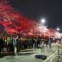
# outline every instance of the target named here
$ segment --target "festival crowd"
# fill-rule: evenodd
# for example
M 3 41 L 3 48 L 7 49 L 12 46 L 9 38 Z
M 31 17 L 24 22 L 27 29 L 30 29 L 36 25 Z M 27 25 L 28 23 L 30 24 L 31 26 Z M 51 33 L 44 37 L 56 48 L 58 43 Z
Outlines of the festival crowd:
M 15 54 L 18 52 L 20 52 L 21 49 L 34 48 L 32 49 L 38 48 L 42 48 L 46 47 L 47 48 L 51 48 L 51 47 L 53 40 L 52 38 L 45 38 L 47 37 L 43 38 L 23 38 L 20 36 L 14 37 L 16 36 L 10 36 L 6 37 L 0 37 L 0 56 L 2 52 L 9 52 L 7 53 L 12 52 Z

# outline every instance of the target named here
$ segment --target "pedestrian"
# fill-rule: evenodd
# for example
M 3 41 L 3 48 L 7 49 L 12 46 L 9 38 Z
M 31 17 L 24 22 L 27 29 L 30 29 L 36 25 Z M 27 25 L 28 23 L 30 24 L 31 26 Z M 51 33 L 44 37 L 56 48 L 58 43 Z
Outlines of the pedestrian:
M 42 42 L 41 45 L 42 43 L 42 48 L 44 48 L 44 44 L 45 40 L 44 38 L 40 41 Z
M 52 38 L 49 38 L 48 44 L 49 46 L 49 48 L 51 48 L 52 42 Z
M 16 56 L 17 50 L 17 43 L 16 38 L 13 38 L 13 47 L 14 51 L 13 51 Z
M 10 50 L 9 45 L 9 44 L 11 40 L 11 37 L 7 37 L 6 42 L 7 46 L 7 50 L 9 53 L 9 48 Z
M 17 52 L 19 52 L 21 48 L 21 39 L 19 38 L 16 39 L 17 43 Z
M 38 37 L 37 42 L 37 48 L 40 48 L 40 39 Z
M 32 38 L 32 47 L 34 50 L 35 46 L 35 40 L 36 39 Z
M 46 48 L 48 48 L 48 39 L 46 37 L 45 42 Z
M 3 38 L 0 38 L 0 57 L 1 55 L 2 50 L 4 47 L 4 43 Z

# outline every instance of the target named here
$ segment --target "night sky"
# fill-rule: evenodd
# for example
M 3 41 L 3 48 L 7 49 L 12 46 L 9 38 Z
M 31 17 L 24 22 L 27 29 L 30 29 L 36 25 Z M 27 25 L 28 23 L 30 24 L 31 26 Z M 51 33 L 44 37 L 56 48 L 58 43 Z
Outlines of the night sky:
M 50 0 L 9 0 L 11 5 L 12 5 L 13 9 L 14 8 L 24 15 L 26 18 L 36 20 L 37 20 L 39 23 L 41 18 L 45 18 L 47 23 L 45 24 L 47 25 L 49 25 L 47 26 L 55 29 L 57 27 L 58 27 L 62 28 L 62 1 L 60 0 L 52 0 L 54 1 Z M 62 30 L 61 29 L 61 31 L 62 31 Z

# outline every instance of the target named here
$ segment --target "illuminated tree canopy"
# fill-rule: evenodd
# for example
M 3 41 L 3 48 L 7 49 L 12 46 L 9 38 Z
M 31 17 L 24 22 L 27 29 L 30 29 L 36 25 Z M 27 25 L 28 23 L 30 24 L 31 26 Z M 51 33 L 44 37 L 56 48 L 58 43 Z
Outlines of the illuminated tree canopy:
M 11 7 L 11 4 L 10 6 L 6 0 L 2 1 L 2 0 L 0 2 L 0 23 L 4 28 L 5 31 L 10 34 L 14 33 L 14 32 L 22 34 L 20 33 L 27 33 L 31 31 L 32 33 L 36 24 L 36 22 L 31 22 L 33 21 L 29 20 L 16 11 Z M 1 28 L 2 28 L 2 27 L 1 26 Z M 0 30 L 1 30 L 1 29 L 0 28 Z M 32 31 L 32 29 L 33 29 L 33 30 Z M 2 32 L 3 32 L 3 31 L 2 30 Z
M 22 14 L 21 14 L 14 9 L 12 8 L 10 4 L 7 3 L 10 3 L 6 0 L 0 0 L 0 34 L 4 32 L 5 32 L 9 34 L 17 33 L 18 34 L 22 34 L 27 37 L 32 36 L 37 37 L 41 37 L 43 35 L 48 37 L 53 35 L 50 34 L 54 32 L 54 30 L 52 29 L 47 29 L 46 27 L 47 31 L 45 33 L 44 30 L 45 32 L 45 27 L 42 27 L 44 31 L 41 30 L 40 32 L 38 29 L 38 23 L 32 20 L 27 19 L 26 17 L 22 16 Z

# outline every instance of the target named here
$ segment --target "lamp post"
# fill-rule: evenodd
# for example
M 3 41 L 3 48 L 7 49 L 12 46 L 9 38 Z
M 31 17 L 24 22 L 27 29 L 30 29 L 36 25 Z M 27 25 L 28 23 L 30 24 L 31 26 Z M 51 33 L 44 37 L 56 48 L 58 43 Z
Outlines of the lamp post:
M 59 53 L 59 44 L 58 46 L 58 61 L 56 62 L 60 62 L 59 59 L 60 58 Z M 60 30 L 59 26 L 58 28 L 57 26 L 56 31 L 59 32 Z

